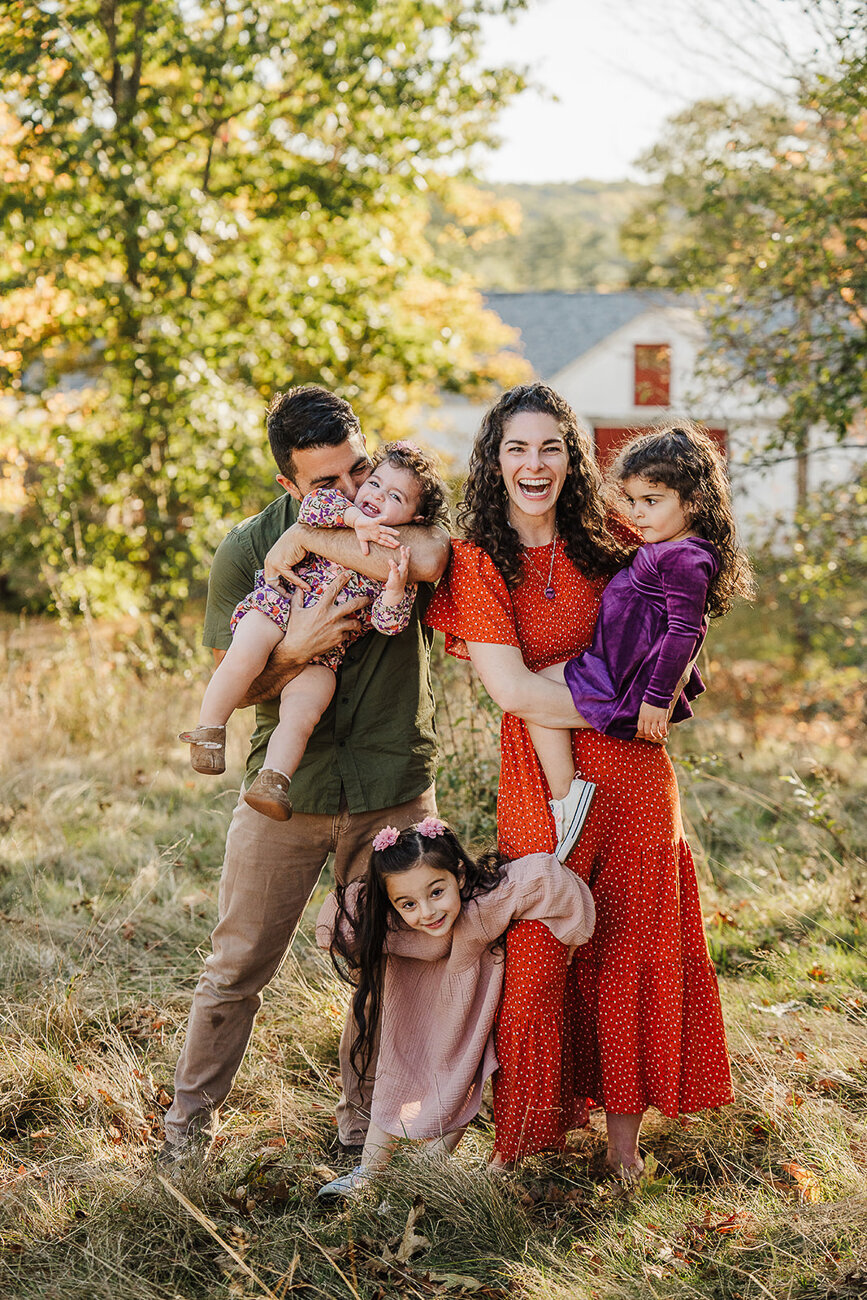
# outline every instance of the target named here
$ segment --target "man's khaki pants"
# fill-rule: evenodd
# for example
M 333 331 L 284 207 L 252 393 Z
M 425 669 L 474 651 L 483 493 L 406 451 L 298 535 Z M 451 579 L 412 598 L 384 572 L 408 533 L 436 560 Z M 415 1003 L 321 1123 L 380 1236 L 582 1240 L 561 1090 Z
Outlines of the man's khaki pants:
M 345 883 L 365 873 L 374 834 L 387 823 L 401 830 L 437 812 L 433 786 L 413 800 L 391 808 L 356 814 L 343 810 L 334 816 L 297 813 L 286 823 L 277 822 L 251 809 L 241 797 L 229 827 L 219 895 L 218 923 L 212 935 L 212 950 L 195 990 L 183 1049 L 175 1072 L 175 1097 L 164 1122 L 168 1142 L 180 1143 L 192 1130 L 207 1126 L 228 1094 L 245 1053 L 264 987 L 273 979 L 285 957 L 304 909 L 330 852 L 335 854 L 335 878 Z M 337 1111 L 339 1137 L 347 1145 L 363 1142 L 369 1121 L 372 1080 L 362 1086 L 349 1065 L 350 1028 L 345 1024 L 339 1048 L 343 1093 Z

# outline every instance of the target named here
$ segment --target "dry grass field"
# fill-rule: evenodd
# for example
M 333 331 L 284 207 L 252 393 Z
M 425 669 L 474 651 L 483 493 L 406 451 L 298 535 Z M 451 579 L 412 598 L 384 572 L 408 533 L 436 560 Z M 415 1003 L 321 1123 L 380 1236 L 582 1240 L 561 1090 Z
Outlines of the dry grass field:
M 484 1114 L 447 1168 L 400 1160 L 351 1207 L 324 1208 L 314 1197 L 326 1169 L 343 1169 L 335 1142 L 336 1046 L 346 996 L 305 929 L 267 999 L 213 1152 L 167 1182 L 155 1160 L 190 997 L 214 919 L 223 836 L 240 777 L 247 719 L 234 719 L 226 778 L 196 778 L 175 733 L 195 715 L 206 660 L 168 676 L 113 628 L 66 636 L 55 624 L 6 622 L 0 629 L 4 708 L 0 813 L 0 1294 L 6 1300 L 185 1300 L 197 1297 L 477 1297 L 537 1300 L 852 1300 L 867 1294 L 867 904 L 863 687 L 817 663 L 796 681 L 768 659 L 734 661 L 714 642 L 709 697 L 673 744 L 713 952 L 720 973 L 738 1094 L 735 1106 L 678 1123 L 650 1115 L 643 1140 L 652 1173 L 634 1194 L 603 1180 L 598 1117 L 564 1156 L 537 1159 L 495 1182 L 483 1173 L 492 1130 Z M 440 807 L 478 847 L 493 832 L 496 720 L 460 665 L 438 662 L 444 748 Z

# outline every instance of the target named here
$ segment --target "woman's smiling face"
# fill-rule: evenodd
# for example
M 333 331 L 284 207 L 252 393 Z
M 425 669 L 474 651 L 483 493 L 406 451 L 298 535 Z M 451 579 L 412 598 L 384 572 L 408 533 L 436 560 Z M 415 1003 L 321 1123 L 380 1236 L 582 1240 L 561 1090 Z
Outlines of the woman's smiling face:
M 499 453 L 499 463 L 509 502 L 510 522 L 520 531 L 521 518 L 537 527 L 550 514 L 552 523 L 555 517 L 556 503 L 566 478 L 569 466 L 568 451 L 557 420 L 548 413 L 522 411 L 511 417 L 505 425 Z

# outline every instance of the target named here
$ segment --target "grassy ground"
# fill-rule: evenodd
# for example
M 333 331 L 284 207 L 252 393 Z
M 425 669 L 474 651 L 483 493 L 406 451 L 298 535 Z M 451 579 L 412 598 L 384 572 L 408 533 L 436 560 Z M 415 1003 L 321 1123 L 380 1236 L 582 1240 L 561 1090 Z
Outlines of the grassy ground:
M 709 936 L 721 979 L 739 1100 L 721 1112 L 674 1123 L 650 1114 L 644 1140 L 654 1175 L 633 1195 L 603 1181 L 598 1118 L 565 1157 L 533 1160 L 517 1174 L 494 1183 L 481 1172 L 492 1134 L 484 1115 L 447 1169 L 400 1163 L 351 1208 L 323 1208 L 313 1198 L 326 1169 L 343 1168 L 335 1147 L 336 1046 L 345 995 L 305 933 L 269 994 L 213 1154 L 167 1184 L 154 1161 L 189 1002 L 213 922 L 223 835 L 240 776 L 246 720 L 232 724 L 230 772 L 218 781 L 194 777 L 174 734 L 195 716 L 201 674 L 163 676 L 129 653 L 117 632 L 66 642 L 53 625 L 8 626 L 0 629 L 6 711 L 0 793 L 0 1296 L 49 1300 L 248 1296 L 413 1297 L 474 1295 L 552 1300 L 597 1298 L 851 1300 L 867 1291 L 867 974 L 865 966 L 864 785 L 856 686 L 817 664 L 797 684 L 764 661 L 734 663 L 719 643 L 708 703 L 675 745 L 691 839 L 697 853 Z M 441 806 L 463 832 L 480 843 L 492 832 L 496 757 L 494 720 L 460 665 L 440 665 L 444 749 Z

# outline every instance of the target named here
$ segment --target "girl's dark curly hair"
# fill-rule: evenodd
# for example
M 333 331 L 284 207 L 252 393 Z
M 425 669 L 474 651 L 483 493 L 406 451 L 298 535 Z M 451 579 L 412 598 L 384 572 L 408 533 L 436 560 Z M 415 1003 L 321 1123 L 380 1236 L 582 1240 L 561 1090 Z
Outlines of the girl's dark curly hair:
M 424 525 L 441 524 L 448 529 L 450 521 L 446 495 L 447 489 L 440 476 L 434 458 L 414 444 L 402 441 L 382 444 L 373 456 L 373 471 L 385 461 L 397 468 L 410 472 L 419 482 L 419 500 L 418 513 L 421 517 L 418 522 Z
M 467 538 L 490 556 L 511 590 L 515 588 L 523 578 L 523 545 L 509 522 L 509 504 L 499 462 L 500 448 L 509 420 L 522 411 L 553 416 L 565 441 L 569 462 L 566 478 L 556 506 L 556 529 L 563 540 L 566 556 L 587 577 L 609 576 L 622 567 L 635 551 L 617 540 L 607 528 L 607 511 L 601 495 L 602 480 L 588 435 L 580 426 L 568 402 L 543 383 L 512 387 L 484 416 L 470 456 L 469 471 L 457 517 Z
M 638 436 L 621 449 L 609 471 L 610 480 L 616 484 L 637 475 L 651 484 L 661 484 L 677 493 L 691 529 L 699 536 L 713 543 L 718 552 L 720 567 L 708 589 L 707 612 L 710 617 L 718 617 L 730 609 L 736 596 L 752 599 L 754 592 L 752 568 L 744 551 L 738 547 L 729 481 L 724 458 L 711 438 L 691 421 L 682 421 L 660 427 Z
M 406 873 L 422 863 L 464 879 L 459 892 L 464 903 L 493 890 L 500 884 L 507 859 L 495 852 L 487 853 L 474 860 L 467 853 L 449 826 L 434 838 L 421 835 L 415 826 L 404 830 L 393 845 L 381 850 L 373 850 L 367 870 L 351 912 L 346 907 L 345 887 L 336 887 L 337 909 L 330 952 L 336 970 L 343 979 L 355 986 L 352 1008 L 357 1033 L 350 1052 L 351 1062 L 360 1079 L 364 1080 L 370 1067 L 373 1046 L 382 1008 L 386 955 L 385 950 L 388 931 L 401 928 L 401 922 L 389 899 L 385 882 L 386 877 Z

